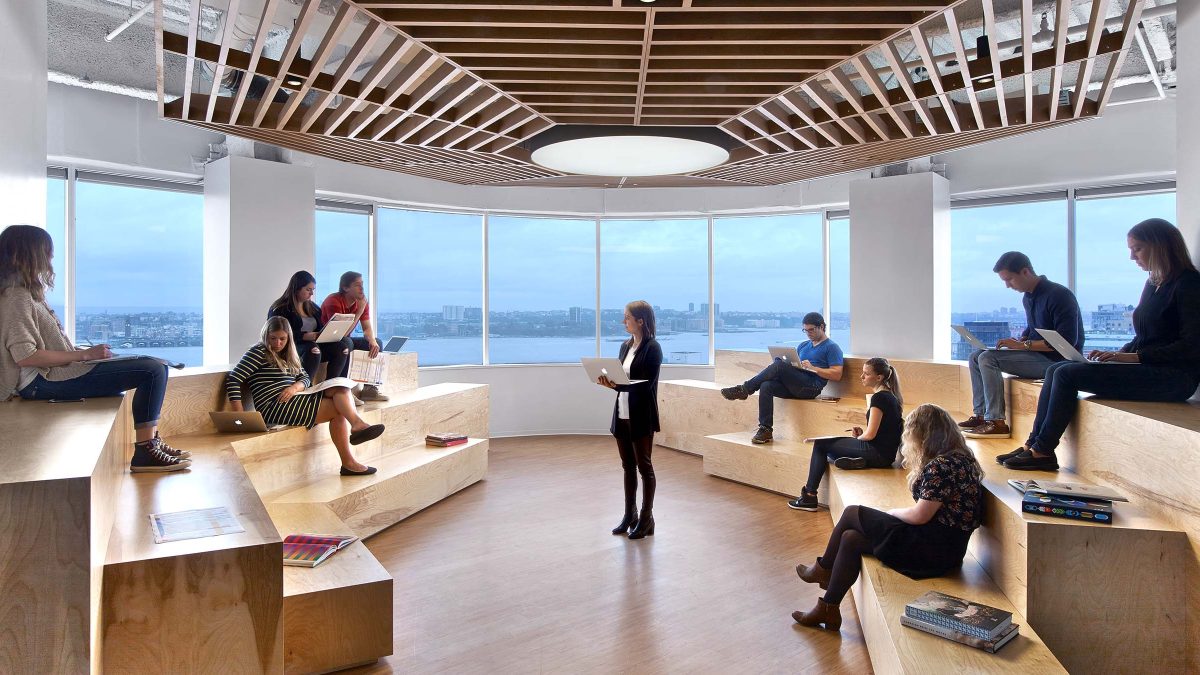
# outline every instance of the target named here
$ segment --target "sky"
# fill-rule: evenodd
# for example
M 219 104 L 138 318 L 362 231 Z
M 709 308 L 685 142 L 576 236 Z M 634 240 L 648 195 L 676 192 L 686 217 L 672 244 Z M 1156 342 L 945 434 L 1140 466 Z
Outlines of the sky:
M 82 182 L 76 188 L 78 308 L 201 308 L 203 195 Z M 443 305 L 482 306 L 482 216 L 389 209 L 378 210 L 378 298 L 372 304 L 388 311 L 440 312 Z M 722 311 L 803 312 L 821 308 L 821 225 L 816 213 L 714 219 L 715 298 Z M 594 306 L 596 289 L 595 224 L 590 220 L 490 216 L 488 245 L 492 310 L 529 311 Z M 1065 200 L 953 210 L 952 218 L 952 312 L 979 312 L 1020 305 L 1020 295 L 1006 288 L 991 269 L 1000 254 L 1011 249 L 1029 252 L 1037 272 L 1063 284 L 1067 282 L 1067 229 Z M 707 222 L 703 219 L 675 220 L 605 220 L 601 222 L 601 304 L 613 310 L 636 298 L 664 308 L 682 309 L 707 302 Z M 1148 216 L 1174 219 L 1175 195 L 1169 194 L 1077 201 L 1078 296 L 1085 312 L 1103 303 L 1136 304 L 1146 277 L 1128 258 L 1124 232 Z M 342 270 L 368 271 L 368 218 L 360 214 L 319 211 L 316 220 L 318 298 L 334 291 Z M 848 224 L 844 220 L 830 222 L 832 311 L 848 311 Z M 48 224 L 57 242 L 63 239 L 65 181 L 48 180 Z M 56 246 L 55 266 L 63 280 L 63 246 Z M 50 302 L 61 306 L 61 283 Z

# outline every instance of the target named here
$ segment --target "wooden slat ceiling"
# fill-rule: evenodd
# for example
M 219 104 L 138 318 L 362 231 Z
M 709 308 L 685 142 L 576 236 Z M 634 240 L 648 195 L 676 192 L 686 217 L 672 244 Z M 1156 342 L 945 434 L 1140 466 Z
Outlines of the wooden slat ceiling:
M 160 111 L 169 118 L 326 157 L 464 184 L 590 186 L 695 186 L 780 184 L 905 160 L 1098 115 L 1109 100 L 1145 0 L 1039 0 L 934 0 L 502 0 L 459 0 L 419 3 L 378 0 L 193 0 L 189 34 L 163 33 L 159 0 Z M 742 142 L 727 164 L 691 175 L 635 179 L 565 175 L 532 164 L 523 142 L 557 124 L 716 126 Z M 225 13 L 223 29 L 202 36 L 198 31 L 201 3 Z M 186 60 L 184 83 L 162 82 L 167 58 Z M 1001 45 L 996 24 L 1014 16 L 1019 38 Z M 1042 12 L 1052 15 L 1053 39 L 1037 33 Z M 1088 21 L 1083 27 L 1071 24 L 1072 10 Z M 168 101 L 167 89 L 182 89 L 182 97 Z M 1083 37 L 1068 41 L 1072 28 Z

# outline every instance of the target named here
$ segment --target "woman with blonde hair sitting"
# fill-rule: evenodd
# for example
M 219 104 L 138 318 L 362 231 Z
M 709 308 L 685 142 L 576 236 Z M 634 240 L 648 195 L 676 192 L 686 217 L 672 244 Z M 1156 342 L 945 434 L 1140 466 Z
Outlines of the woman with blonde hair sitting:
M 262 330 L 261 341 L 248 350 L 226 380 L 226 392 L 233 411 L 243 411 L 243 386 L 248 386 L 256 407 L 268 424 L 311 427 L 324 422 L 329 422 L 329 435 L 341 458 L 341 474 L 345 476 L 374 474 L 376 469 L 358 462 L 351 451 L 351 447 L 376 438 L 384 432 L 384 424 L 370 425 L 358 415 L 348 387 L 331 387 L 319 393 L 301 394 L 312 383 L 298 356 L 290 325 L 286 317 L 274 316 L 267 320 Z
M 941 576 L 961 566 L 971 533 L 981 525 L 983 504 L 982 469 L 969 448 L 959 427 L 946 411 L 935 405 L 925 403 L 909 414 L 905 422 L 902 452 L 914 505 L 882 512 L 866 506 L 852 505 L 844 510 L 830 537 L 825 553 L 811 566 L 797 565 L 797 573 L 806 583 L 815 583 L 827 591 L 808 612 L 793 612 L 792 618 L 801 625 L 839 631 L 841 623 L 840 603 L 860 573 L 863 555 L 872 554 L 889 567 L 913 578 L 925 578 Z

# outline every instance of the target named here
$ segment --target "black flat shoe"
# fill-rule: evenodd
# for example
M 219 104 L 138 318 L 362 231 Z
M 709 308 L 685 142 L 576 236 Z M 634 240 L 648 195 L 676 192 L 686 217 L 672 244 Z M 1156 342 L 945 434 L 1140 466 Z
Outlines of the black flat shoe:
M 1054 455 L 1043 457 L 1039 457 L 1033 456 L 1031 452 L 1028 456 L 1021 455 L 1008 460 L 1003 464 L 1008 468 L 1016 470 L 1020 470 L 1049 471 L 1053 472 L 1058 471 L 1059 466 Z
M 385 431 L 385 426 L 381 424 L 374 424 L 359 431 L 350 433 L 349 439 L 350 445 L 358 445 L 369 441 L 379 437 Z
M 1023 453 L 1029 452 L 1022 446 L 1010 452 L 1001 454 L 996 456 L 997 463 L 1004 464 L 1009 460 L 1019 456 Z
M 369 466 L 363 471 L 354 471 L 342 466 L 339 473 L 343 476 L 360 476 L 371 475 L 377 472 L 377 468 Z
M 834 464 L 836 468 L 844 470 L 858 470 L 867 468 L 867 462 L 865 458 L 855 457 L 840 457 L 835 460 Z

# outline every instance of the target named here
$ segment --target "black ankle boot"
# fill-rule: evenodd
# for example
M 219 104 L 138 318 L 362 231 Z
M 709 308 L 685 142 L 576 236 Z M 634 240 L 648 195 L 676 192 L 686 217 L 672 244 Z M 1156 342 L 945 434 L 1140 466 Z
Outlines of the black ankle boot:
M 613 535 L 625 535 L 627 532 L 636 528 L 638 521 L 637 515 L 632 510 L 626 512 L 623 519 L 618 526 L 611 531 Z
M 643 510 L 640 515 L 634 528 L 629 534 L 629 539 L 640 539 L 654 534 L 655 524 L 652 512 Z

